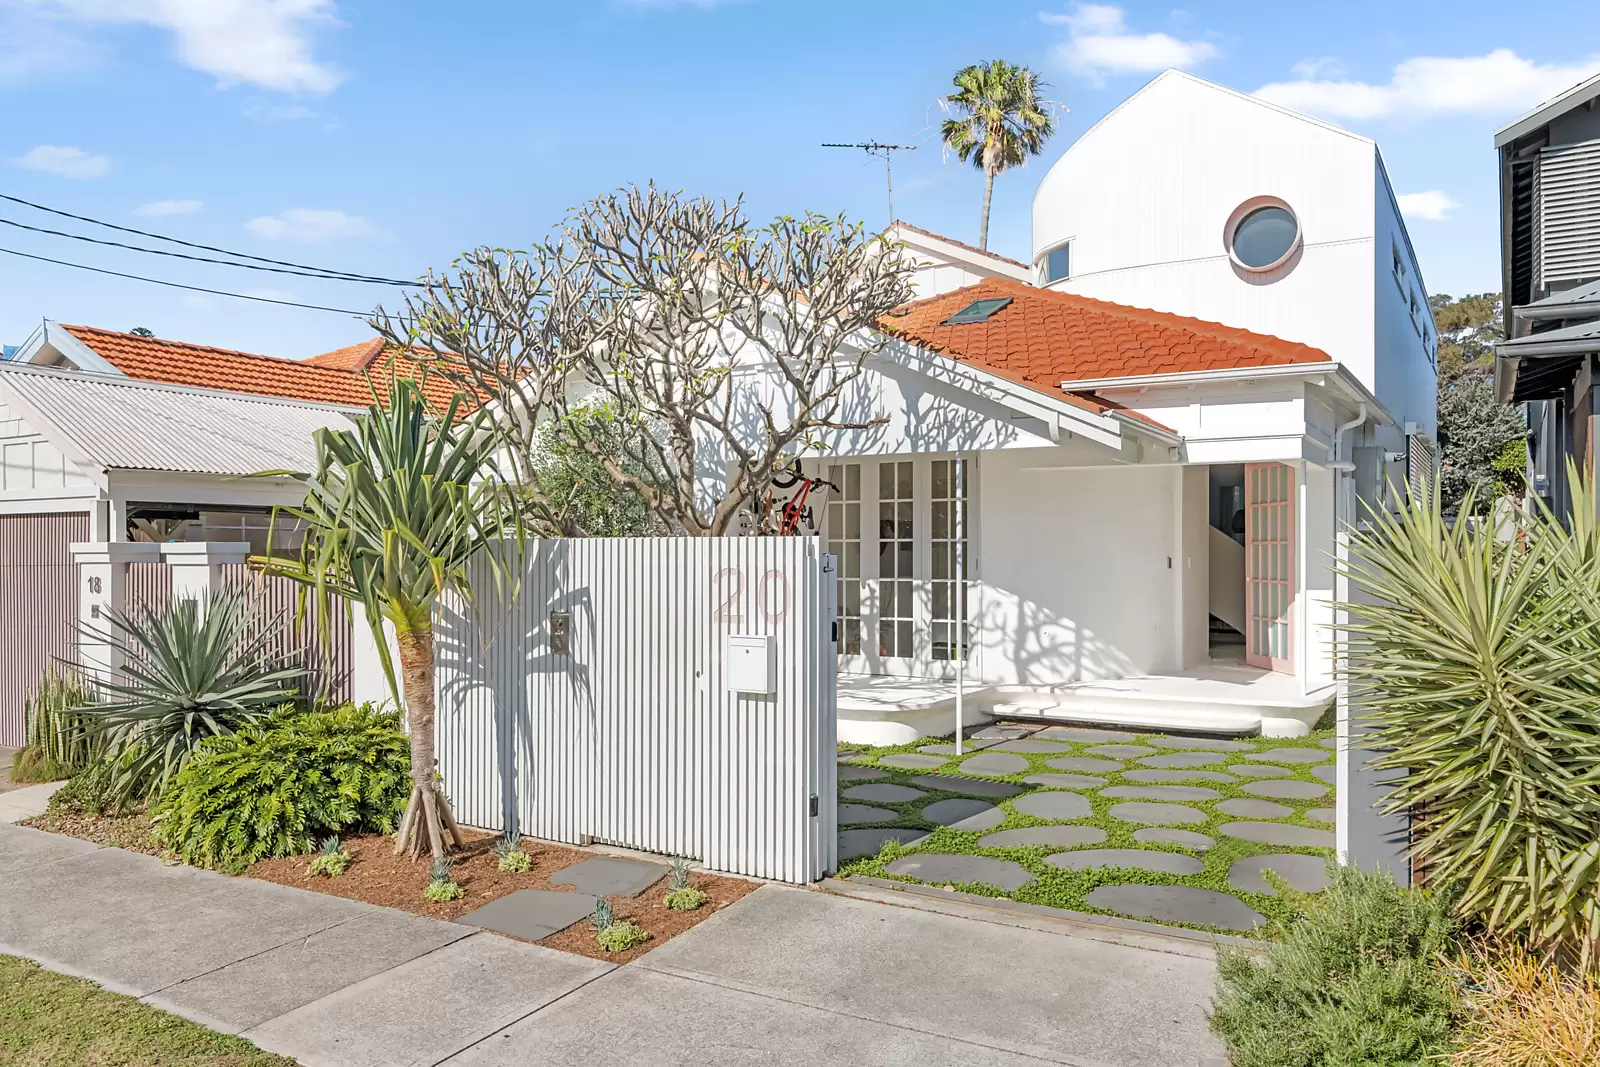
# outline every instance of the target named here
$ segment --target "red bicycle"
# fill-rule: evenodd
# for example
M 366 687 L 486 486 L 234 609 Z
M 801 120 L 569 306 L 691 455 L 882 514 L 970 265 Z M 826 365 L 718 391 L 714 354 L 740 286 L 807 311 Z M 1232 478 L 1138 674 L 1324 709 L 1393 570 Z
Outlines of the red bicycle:
M 814 490 L 829 489 L 840 493 L 839 487 L 821 478 L 810 478 L 796 468 L 775 470 L 772 480 L 772 488 L 780 490 L 800 487 L 787 499 L 776 513 L 776 523 L 774 523 L 774 502 L 772 492 L 768 492 L 764 501 L 762 522 L 758 532 L 762 535 L 793 536 L 798 532 L 803 522 L 813 530 L 820 529 L 808 500 Z

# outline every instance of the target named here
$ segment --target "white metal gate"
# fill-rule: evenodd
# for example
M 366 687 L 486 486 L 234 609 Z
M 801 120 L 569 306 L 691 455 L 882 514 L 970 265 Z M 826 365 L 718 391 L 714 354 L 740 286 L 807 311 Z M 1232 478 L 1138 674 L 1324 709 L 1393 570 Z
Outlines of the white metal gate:
M 488 567 L 482 569 L 475 603 L 448 608 L 437 627 L 438 738 L 441 773 L 461 822 L 501 830 L 513 816 L 522 833 L 572 844 L 592 840 L 699 859 L 712 869 L 795 882 L 813 881 L 836 868 L 836 732 L 832 559 L 813 537 L 548 539 L 527 544 L 522 584 L 508 597 L 495 597 Z M 727 637 L 772 634 L 777 648 L 772 694 L 729 693 L 725 671 Z

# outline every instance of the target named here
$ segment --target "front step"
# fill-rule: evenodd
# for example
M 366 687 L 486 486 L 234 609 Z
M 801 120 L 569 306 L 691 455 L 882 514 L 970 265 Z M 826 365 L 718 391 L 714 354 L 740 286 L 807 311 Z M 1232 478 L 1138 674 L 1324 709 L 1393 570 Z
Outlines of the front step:
M 1332 688 L 1310 696 L 1230 683 L 1219 678 L 1155 678 L 1087 683 L 1045 690 L 997 686 L 991 712 L 998 718 L 1042 719 L 1054 722 L 1115 725 L 1152 730 L 1242 735 L 1259 733 L 1269 737 L 1306 736 L 1333 700 Z

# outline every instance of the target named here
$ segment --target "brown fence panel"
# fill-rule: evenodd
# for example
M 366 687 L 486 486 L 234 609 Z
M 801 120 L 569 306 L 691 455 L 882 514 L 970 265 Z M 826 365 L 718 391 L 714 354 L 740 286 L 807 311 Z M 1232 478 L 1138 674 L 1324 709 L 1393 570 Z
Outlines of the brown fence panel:
M 41 672 L 57 658 L 71 655 L 77 615 L 77 568 L 69 546 L 89 539 L 88 513 L 57 514 L 0 516 L 0 745 L 13 747 L 23 745 L 25 705 L 37 686 Z
M 159 612 L 167 606 L 171 599 L 173 583 L 171 566 L 164 562 L 135 562 L 127 565 L 124 614 L 132 618 L 144 610 Z
M 225 585 L 248 595 L 269 618 L 282 620 L 272 650 L 277 654 L 297 653 L 297 658 L 311 673 L 302 690 L 319 699 L 335 702 L 349 701 L 352 690 L 353 661 L 351 621 L 342 601 L 336 601 L 325 632 L 318 622 L 314 603 L 308 601 L 302 618 L 300 611 L 300 585 L 283 578 L 266 576 L 252 571 L 244 563 L 223 566 Z

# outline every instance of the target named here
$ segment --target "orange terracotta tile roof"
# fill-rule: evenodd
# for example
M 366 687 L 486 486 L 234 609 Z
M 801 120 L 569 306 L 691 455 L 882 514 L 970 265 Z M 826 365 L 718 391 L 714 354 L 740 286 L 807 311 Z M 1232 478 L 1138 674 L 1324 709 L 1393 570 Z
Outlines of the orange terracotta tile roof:
M 377 361 L 383 347 L 380 338 L 305 361 L 261 355 L 80 326 L 64 325 L 64 329 L 128 377 L 142 380 L 307 401 L 363 407 L 371 403 L 375 387 L 380 398 L 386 398 L 389 360 Z M 427 379 L 423 391 L 434 404 L 446 405 L 457 390 L 442 377 L 434 374 Z M 327 359 L 357 349 L 370 349 L 372 353 L 358 366 L 348 357 L 341 362 Z M 399 358 L 397 371 L 403 375 L 418 368 L 414 361 Z
M 988 279 L 977 284 L 902 306 L 879 321 L 884 331 L 933 351 L 1086 407 L 1112 411 L 1120 406 L 1088 392 L 1064 393 L 1061 382 L 1256 367 L 1331 362 L 1329 355 L 1310 346 L 1197 319 L 1120 305 L 1065 292 L 1037 288 L 1003 279 Z M 1012 302 L 981 323 L 944 325 L 946 320 L 978 299 L 1012 297 Z
M 944 235 L 939 234 L 903 221 L 897 220 L 891 224 L 891 228 L 898 227 L 957 246 L 977 254 L 993 258 L 1024 269 L 1028 269 L 1028 264 L 1022 262 Z

